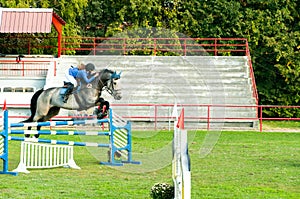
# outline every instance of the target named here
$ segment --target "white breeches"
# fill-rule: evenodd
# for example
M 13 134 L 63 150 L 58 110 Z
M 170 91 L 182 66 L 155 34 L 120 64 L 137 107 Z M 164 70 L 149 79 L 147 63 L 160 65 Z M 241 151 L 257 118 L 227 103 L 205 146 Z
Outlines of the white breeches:
M 64 81 L 69 82 L 71 82 L 74 86 L 75 88 L 77 86 L 77 82 L 75 78 L 72 76 L 68 74 L 70 73 L 65 73 L 65 76 L 66 80 Z

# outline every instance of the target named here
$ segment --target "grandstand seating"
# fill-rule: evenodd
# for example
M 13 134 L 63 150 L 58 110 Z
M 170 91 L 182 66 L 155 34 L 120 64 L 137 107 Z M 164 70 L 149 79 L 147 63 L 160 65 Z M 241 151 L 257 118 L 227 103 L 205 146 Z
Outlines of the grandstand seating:
M 257 111 L 255 107 L 252 108 L 244 106 L 256 106 L 256 101 L 253 95 L 252 81 L 250 75 L 248 60 L 246 56 L 192 56 L 180 57 L 172 56 L 168 57 L 162 56 L 88 56 L 62 56 L 58 62 L 56 78 L 48 74 L 46 83 L 46 87 L 55 86 L 61 86 L 64 72 L 69 65 L 75 65 L 81 62 L 86 63 L 93 62 L 96 66 L 97 70 L 108 68 L 113 70 L 122 71 L 122 87 L 123 99 L 119 101 L 115 101 L 104 93 L 112 104 L 172 104 L 185 105 L 185 114 L 189 124 L 187 126 L 191 128 L 202 128 L 206 126 L 208 111 L 207 106 L 188 106 L 192 104 L 217 105 L 226 105 L 226 107 L 221 106 L 217 107 L 210 107 L 210 117 L 216 118 L 211 120 L 212 124 L 216 124 L 218 129 L 220 125 L 231 127 L 256 127 L 257 123 L 256 115 Z M 154 121 L 155 109 L 157 110 L 158 118 L 158 128 L 165 128 L 169 120 L 173 107 L 169 106 L 158 106 L 157 109 L 153 106 L 115 106 L 114 109 L 120 114 L 124 116 L 142 116 L 132 119 L 144 123 Z M 228 107 L 231 105 L 240 107 Z

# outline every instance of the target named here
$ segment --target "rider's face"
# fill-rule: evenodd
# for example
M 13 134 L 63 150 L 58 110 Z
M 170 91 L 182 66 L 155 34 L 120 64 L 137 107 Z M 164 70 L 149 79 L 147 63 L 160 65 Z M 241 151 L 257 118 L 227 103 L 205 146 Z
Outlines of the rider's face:
M 84 64 L 80 64 L 78 68 L 81 70 L 85 69 L 85 65 Z

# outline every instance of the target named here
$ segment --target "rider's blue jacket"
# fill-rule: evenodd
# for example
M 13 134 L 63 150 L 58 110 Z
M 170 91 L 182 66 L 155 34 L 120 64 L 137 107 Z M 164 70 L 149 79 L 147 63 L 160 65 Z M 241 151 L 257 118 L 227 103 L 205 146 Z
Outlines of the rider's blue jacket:
M 88 83 L 92 82 L 95 78 L 95 76 L 93 76 L 89 79 L 87 78 L 87 74 L 86 70 L 79 70 L 77 73 L 76 79 L 77 78 L 82 79 L 87 83 Z
M 69 75 L 73 76 L 75 79 L 77 77 L 79 69 L 76 67 L 73 67 L 69 68 Z

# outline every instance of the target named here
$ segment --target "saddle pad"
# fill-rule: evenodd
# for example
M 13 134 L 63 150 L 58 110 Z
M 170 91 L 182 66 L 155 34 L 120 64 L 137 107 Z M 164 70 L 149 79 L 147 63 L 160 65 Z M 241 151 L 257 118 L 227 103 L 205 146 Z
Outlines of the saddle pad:
M 64 87 L 60 89 L 60 94 L 63 95 L 64 95 L 67 89 L 68 88 L 64 88 Z

